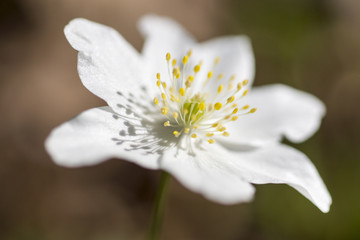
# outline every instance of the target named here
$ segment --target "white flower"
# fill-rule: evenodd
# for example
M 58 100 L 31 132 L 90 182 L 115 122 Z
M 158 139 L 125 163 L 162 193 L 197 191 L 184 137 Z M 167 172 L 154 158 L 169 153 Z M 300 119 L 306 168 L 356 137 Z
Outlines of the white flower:
M 283 136 L 294 142 L 302 142 L 311 136 L 318 128 L 325 111 L 324 105 L 314 96 L 281 84 L 271 85 L 250 89 L 254 78 L 254 59 L 249 38 L 242 36 L 232 36 L 217 38 L 200 44 L 179 25 L 170 19 L 156 16 L 147 16 L 140 20 L 139 28 L 146 39 L 141 55 L 116 31 L 106 26 L 83 19 L 74 19 L 65 28 L 65 34 L 72 47 L 78 51 L 78 71 L 83 84 L 93 93 L 107 102 L 109 106 L 87 110 L 75 118 L 55 128 L 46 141 L 46 148 L 57 164 L 72 167 L 96 164 L 113 157 L 120 158 L 150 169 L 162 169 L 170 173 L 185 186 L 211 200 L 225 204 L 230 204 L 252 200 L 255 190 L 252 184 L 285 183 L 296 189 L 324 212 L 329 212 L 331 198 L 315 167 L 303 153 L 280 143 Z

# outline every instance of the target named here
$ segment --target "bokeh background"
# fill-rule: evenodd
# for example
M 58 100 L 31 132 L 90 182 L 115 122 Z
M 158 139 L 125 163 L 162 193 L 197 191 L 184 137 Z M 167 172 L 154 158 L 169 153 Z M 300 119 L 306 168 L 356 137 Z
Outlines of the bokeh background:
M 80 240 L 145 239 L 154 196 L 159 178 L 159 172 L 146 170 L 130 163 L 114 159 L 93 167 L 70 169 L 56 166 L 44 150 L 44 140 L 53 127 L 73 117 L 83 110 L 105 104 L 82 86 L 76 71 L 76 53 L 65 40 L 62 28 L 74 17 L 84 17 L 114 27 L 140 51 L 143 41 L 136 28 L 136 22 L 143 14 L 152 13 L 169 16 L 180 22 L 200 41 L 226 34 L 247 34 L 252 38 L 257 64 L 256 85 L 279 82 L 313 93 L 326 103 L 328 111 L 320 130 L 307 142 L 294 146 L 307 154 L 317 167 L 333 197 L 333 203 L 330 213 L 323 214 L 307 200 L 290 187 L 283 185 L 269 185 L 257 186 L 256 198 L 252 203 L 224 206 L 210 202 L 198 195 L 189 191 L 173 179 L 168 201 L 168 210 L 163 231 L 163 239 L 228 239 L 232 240 L 249 239 L 360 239 L 360 64 L 360 0 L 182 0 L 175 1 L 159 0 L 77 0 L 0 0 L 0 239 L 19 240 Z

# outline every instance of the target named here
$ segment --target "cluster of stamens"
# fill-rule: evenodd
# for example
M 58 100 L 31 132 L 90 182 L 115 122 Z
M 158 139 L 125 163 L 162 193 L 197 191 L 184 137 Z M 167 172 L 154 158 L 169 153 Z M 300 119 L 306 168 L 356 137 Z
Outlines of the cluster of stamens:
M 225 75 L 221 73 L 216 76 L 213 76 L 213 69 L 207 73 L 204 79 L 200 79 L 199 72 L 201 71 L 202 61 L 191 68 L 189 60 L 193 52 L 190 50 L 183 58 L 179 66 L 176 59 L 171 59 L 170 53 L 165 54 L 168 67 L 168 76 L 164 81 L 158 72 L 156 76 L 156 84 L 160 92 L 160 97 L 153 100 L 155 105 L 159 106 L 160 111 L 168 120 L 163 123 L 164 127 L 174 127 L 173 135 L 178 138 L 182 135 L 187 135 L 192 138 L 197 138 L 199 134 L 203 134 L 207 139 L 209 144 L 215 143 L 214 136 L 216 135 L 229 136 L 230 134 L 224 125 L 229 122 L 238 120 L 239 116 L 256 112 L 257 108 L 252 108 L 248 105 L 239 106 L 237 103 L 240 99 L 247 95 L 249 90 L 247 89 L 248 79 L 236 82 L 235 83 L 236 75 L 231 76 L 227 83 L 219 84 Z M 214 97 L 208 93 L 194 92 L 193 86 L 196 80 L 200 84 L 198 89 L 204 89 L 210 81 L 220 82 L 210 84 L 218 84 L 217 91 Z M 221 59 L 217 56 L 214 61 L 214 69 Z

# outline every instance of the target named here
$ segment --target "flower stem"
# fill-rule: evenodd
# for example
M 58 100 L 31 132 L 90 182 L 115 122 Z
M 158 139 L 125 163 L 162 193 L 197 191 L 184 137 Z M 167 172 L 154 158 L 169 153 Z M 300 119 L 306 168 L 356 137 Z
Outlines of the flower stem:
M 161 175 L 161 177 L 157 193 L 156 198 L 154 205 L 153 213 L 148 238 L 150 240 L 156 240 L 160 239 L 161 229 L 163 221 L 165 209 L 166 201 L 166 195 L 167 189 L 169 184 L 170 176 L 169 174 L 163 171 Z

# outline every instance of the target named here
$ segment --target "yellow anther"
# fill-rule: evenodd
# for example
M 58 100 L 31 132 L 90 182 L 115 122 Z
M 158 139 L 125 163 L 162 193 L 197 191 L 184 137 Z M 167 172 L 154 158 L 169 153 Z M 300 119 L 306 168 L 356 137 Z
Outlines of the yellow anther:
M 184 115 L 188 114 L 189 110 L 188 109 L 184 109 L 183 112 Z
M 173 133 L 175 137 L 179 137 L 180 135 L 181 134 L 177 131 L 174 131 Z
M 231 121 L 236 121 L 238 118 L 238 116 L 233 116 L 231 119 Z
M 197 138 L 197 136 L 194 132 L 193 134 L 191 134 L 192 139 L 193 138 Z
M 223 78 L 224 74 L 222 73 L 218 75 L 217 80 L 219 80 Z
M 244 79 L 246 80 L 243 80 L 242 85 L 245 86 L 248 84 L 248 79 Z
M 176 119 L 178 118 L 178 113 L 177 112 L 173 112 L 173 116 L 175 120 Z
M 173 59 L 172 64 L 173 68 L 175 66 L 177 61 L 175 60 L 177 59 Z
M 190 57 L 192 54 L 192 50 L 191 49 L 189 50 L 187 55 Z
M 234 108 L 238 106 L 235 102 L 232 106 Z
M 171 86 L 169 89 L 170 93 L 173 93 L 174 91 L 174 90 Z
M 161 96 L 164 101 L 166 99 L 166 95 L 163 93 L 162 92 Z
M 244 105 L 242 109 L 245 110 L 249 108 L 250 106 L 249 105 L 245 105 L 245 107 Z
M 232 112 L 232 114 L 236 114 L 237 113 L 239 109 L 237 108 L 235 108 Z
M 217 91 L 218 94 L 221 93 L 221 92 L 223 88 L 223 84 L 220 84 Z
M 241 90 L 242 86 L 240 82 L 237 84 L 237 92 Z
M 204 102 L 201 102 L 199 105 L 199 107 L 200 111 L 204 111 L 206 108 L 206 106 Z
M 184 132 L 185 132 L 186 135 L 190 130 L 189 128 L 185 128 Z
M 176 97 L 172 94 L 170 96 L 170 100 L 174 102 L 176 101 Z
M 213 133 L 207 132 L 209 133 L 206 133 L 207 138 L 208 137 L 211 137 L 215 134 Z
M 224 117 L 225 120 L 229 119 L 231 116 L 232 115 L 226 115 L 228 116 Z
M 215 65 L 219 63 L 220 59 L 220 57 L 216 57 L 214 63 Z
M 231 81 L 235 80 L 236 76 L 237 75 L 232 75 L 230 79 L 230 81 Z
M 218 123 L 215 123 L 210 126 L 212 127 L 217 127 L 218 125 Z
M 232 96 L 227 99 L 227 104 L 230 103 L 231 103 L 235 100 L 235 96 Z
M 182 63 L 185 65 L 188 61 L 188 57 L 186 54 L 183 58 Z
M 192 75 L 188 76 L 187 81 L 190 81 L 192 83 L 194 81 L 194 77 L 195 76 Z
M 221 126 L 220 128 L 220 125 L 218 129 L 220 132 L 224 132 L 226 129 L 226 127 Z
M 215 141 L 214 139 L 210 139 L 209 138 L 208 143 L 212 144 L 216 142 Z
M 155 105 L 158 105 L 158 99 L 155 97 L 153 101 Z
M 158 80 L 160 80 L 160 73 L 156 73 L 158 74 L 156 75 Z
M 194 68 L 194 72 L 196 73 L 200 71 L 200 65 L 196 65 Z
M 196 114 L 192 114 L 191 116 L 191 120 L 193 123 L 196 119 Z
M 167 86 L 166 83 L 166 82 L 162 82 L 162 85 L 165 90 Z
M 165 115 L 168 113 L 168 108 L 167 107 L 163 107 L 162 109 L 161 107 L 161 112 L 164 116 Z
M 207 75 L 207 78 L 210 79 L 212 77 L 213 73 L 212 71 L 209 71 Z
M 158 79 L 156 83 L 159 88 L 161 85 L 161 83 Z
M 164 125 L 165 127 L 170 126 L 170 122 L 169 121 L 165 121 L 167 122 L 164 122 Z
M 184 88 L 180 88 L 179 91 L 180 95 L 183 96 L 184 96 L 185 92 Z
M 196 130 L 197 128 L 198 130 L 198 126 L 196 125 L 192 128 Z
M 255 113 L 257 110 L 257 108 L 253 108 L 248 112 L 251 113 Z
M 189 80 L 188 79 L 185 83 L 185 85 L 188 89 L 189 88 L 191 87 L 191 83 L 193 83 Z
M 217 102 L 214 106 L 215 110 L 220 110 L 222 106 L 223 105 L 219 102 Z
M 167 52 L 166 57 L 167 62 L 169 62 L 169 61 L 171 58 L 171 56 L 169 52 L 168 54 Z
M 243 92 L 242 96 L 246 96 L 248 94 L 249 90 L 247 89 Z
M 231 83 L 229 83 L 228 88 L 228 90 L 231 90 L 233 88 L 233 84 Z
M 227 137 L 231 134 L 228 132 L 223 132 L 223 134 L 222 135 L 226 137 Z

